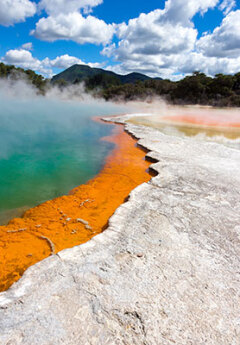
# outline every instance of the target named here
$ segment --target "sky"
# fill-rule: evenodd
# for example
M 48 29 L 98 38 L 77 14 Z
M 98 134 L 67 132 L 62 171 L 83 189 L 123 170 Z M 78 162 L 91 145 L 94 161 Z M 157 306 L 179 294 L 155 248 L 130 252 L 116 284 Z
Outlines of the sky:
M 150 76 L 177 80 L 196 71 L 200 71 L 212 76 L 218 73 L 233 74 L 240 72 L 240 0 L 123 0 L 119 1 L 104 0 L 0 0 L 0 61 L 35 71 L 49 77 L 77 63 L 107 69 L 122 74 L 133 72 L 140 72 Z

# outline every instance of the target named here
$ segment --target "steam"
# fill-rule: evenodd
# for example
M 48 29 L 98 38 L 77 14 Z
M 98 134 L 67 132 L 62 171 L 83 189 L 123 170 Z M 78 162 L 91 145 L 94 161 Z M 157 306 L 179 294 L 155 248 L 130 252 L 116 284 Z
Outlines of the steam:
M 204 133 L 197 133 L 192 140 L 212 141 L 235 148 L 240 149 L 240 109 L 213 109 L 209 107 L 191 106 L 193 107 L 171 106 L 159 98 L 150 98 L 146 101 L 134 101 L 126 103 L 107 102 L 102 99 L 96 99 L 93 94 L 86 93 L 84 84 L 73 85 L 62 88 L 55 86 L 49 85 L 44 96 L 26 79 L 15 76 L 11 79 L 0 79 L 0 177 L 0 209 L 13 209 L 18 207 L 35 205 L 38 203 L 66 193 L 75 186 L 85 182 L 100 170 L 106 155 L 112 147 L 110 143 L 99 145 L 100 138 L 110 134 L 110 130 L 90 120 L 93 116 L 110 116 L 122 114 L 148 113 L 150 116 L 145 116 L 144 121 L 148 121 L 151 126 L 160 128 L 166 135 L 182 136 L 187 135 L 179 127 L 182 121 L 190 127 L 199 126 L 208 126 L 210 122 L 216 126 L 235 126 L 236 136 L 232 139 L 226 137 L 220 132 L 210 137 Z M 141 124 L 143 120 L 140 115 L 134 120 Z
M 136 104 L 141 110 L 141 113 L 147 113 L 141 116 L 140 114 L 136 117 L 131 117 L 131 122 L 132 122 L 156 128 L 167 135 L 181 137 L 191 137 L 193 140 L 213 142 L 227 146 L 236 149 L 240 150 L 240 108 L 216 108 L 198 105 L 194 106 L 173 106 L 166 103 L 162 100 L 156 99 L 153 102 Z
M 19 99 L 32 99 L 37 97 L 37 89 L 29 83 L 23 78 L 15 80 L 11 79 L 0 79 L 0 95 L 2 98 L 6 98 L 10 100 L 18 98 Z
M 17 77 L 5 79 L 0 79 L 0 93 L 1 95 L 10 99 L 28 100 L 33 99 L 40 98 L 56 100 L 69 101 L 74 100 L 72 101 L 91 102 L 96 102 L 100 101 L 101 103 L 105 102 L 102 99 L 100 100 L 95 99 L 90 93 L 86 93 L 84 82 L 77 85 L 70 85 L 63 88 L 49 84 L 46 87 L 46 91 L 43 97 L 40 92 L 33 84 L 30 83 L 24 75 L 18 75 Z
M 114 103 L 95 97 L 94 93 L 86 92 L 84 83 L 62 87 L 52 85 L 49 83 L 44 96 L 40 94 L 38 89 L 28 81 L 25 75 L 16 75 L 9 79 L 0 79 L 0 98 L 4 107 L 4 101 L 9 100 L 8 107 L 20 106 L 15 103 L 22 103 L 25 107 L 27 102 L 33 102 L 41 104 L 51 104 L 48 102 L 53 102 L 57 103 L 62 102 L 71 102 L 76 104 L 96 106 L 100 111 L 94 115 L 107 115 L 109 107 L 114 109 L 111 115 L 115 115 L 114 107 L 118 106 L 117 113 L 119 113 L 119 106 L 122 107 L 122 113 L 147 113 L 151 114 L 151 119 L 149 118 L 153 125 L 162 123 L 165 124 L 165 129 L 166 134 L 179 135 L 179 131 L 176 126 L 182 123 L 189 126 L 210 126 L 228 128 L 230 127 L 239 128 L 239 138 L 240 136 L 240 108 L 215 108 L 204 106 L 174 106 L 167 104 L 164 100 L 159 97 L 151 97 L 143 101 L 136 101 L 124 102 L 120 99 L 115 101 Z M 220 142 L 224 142 L 224 133 L 217 135 L 216 141 Z M 197 137 L 207 141 L 207 135 L 200 133 Z M 106 114 L 103 112 L 106 108 Z
M 49 87 L 45 96 L 39 94 L 39 90 L 23 78 L 16 79 L 0 79 L 0 102 L 1 106 L 0 113 L 0 159 L 7 159 L 14 154 L 21 153 L 23 149 L 22 143 L 29 139 L 29 146 L 32 141 L 44 139 L 44 135 L 50 135 L 50 134 L 64 138 L 64 132 L 69 134 L 79 128 L 79 133 L 81 133 L 81 123 L 85 127 L 87 122 L 90 129 L 93 126 L 89 120 L 93 116 L 104 116 L 124 113 L 133 111 L 130 106 L 122 104 L 116 104 L 99 99 L 95 99 L 92 95 L 85 92 L 83 84 L 70 86 L 63 89 L 56 87 Z

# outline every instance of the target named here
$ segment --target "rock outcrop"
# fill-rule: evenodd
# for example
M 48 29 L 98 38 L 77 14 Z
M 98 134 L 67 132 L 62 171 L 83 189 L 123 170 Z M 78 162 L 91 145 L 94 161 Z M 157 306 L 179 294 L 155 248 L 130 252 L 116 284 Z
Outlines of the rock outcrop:
M 239 307 L 240 275 L 240 151 L 212 143 L 201 143 L 193 140 L 167 136 L 154 129 L 128 124 L 126 129 L 139 139 L 139 144 L 149 150 L 147 156 L 155 162 L 151 167 L 159 174 L 148 183 L 143 184 L 132 191 L 129 200 L 117 209 L 114 215 L 110 220 L 108 229 L 84 245 L 65 250 L 44 260 L 28 269 L 21 280 L 5 293 L 0 294 L 0 345 L 82 345 L 106 345 L 110 344 L 149 345 L 191 344 L 238 345 L 240 337 L 240 311 Z

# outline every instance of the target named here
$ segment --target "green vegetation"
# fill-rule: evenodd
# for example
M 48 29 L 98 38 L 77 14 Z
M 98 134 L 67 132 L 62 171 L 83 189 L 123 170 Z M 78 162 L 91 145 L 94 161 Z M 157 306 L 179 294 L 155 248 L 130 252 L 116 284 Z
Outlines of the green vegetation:
M 115 73 L 111 71 L 104 70 L 99 68 L 92 68 L 88 66 L 84 65 L 79 65 L 77 64 L 72 66 L 64 71 L 56 75 L 52 79 L 52 83 L 55 84 L 60 78 L 71 84 L 75 84 L 77 83 L 84 82 L 89 85 L 91 90 L 94 87 L 105 87 L 106 84 L 112 84 L 110 85 L 120 84 L 133 83 L 139 81 L 143 81 L 151 79 L 151 78 L 143 74 L 139 73 L 131 73 L 127 75 L 120 75 Z
M 13 81 L 22 80 L 22 79 L 31 84 L 37 89 L 39 94 L 44 94 L 47 87 L 48 81 L 49 80 L 45 79 L 42 75 L 37 74 L 33 71 L 29 69 L 27 70 L 21 69 L 23 68 L 18 68 L 12 65 L 5 65 L 4 63 L 0 63 L 0 78 L 3 78 L 8 79 Z
M 176 82 L 159 78 L 154 79 L 139 73 L 131 73 L 127 75 L 119 75 L 113 72 L 87 66 L 83 65 L 74 65 L 52 78 L 51 85 L 57 87 L 62 90 L 69 85 L 77 85 L 84 82 L 86 92 L 90 92 L 94 97 L 102 97 L 106 100 L 112 100 L 116 101 L 121 100 L 125 101 L 136 100 L 150 100 L 156 97 L 160 97 L 170 103 L 175 104 L 197 104 L 217 106 L 221 107 L 234 106 L 240 107 L 240 72 L 234 75 L 217 74 L 214 78 L 206 76 L 204 73 L 196 72 Z M 0 78 L 6 78 L 12 80 L 24 79 L 35 87 L 40 94 L 45 94 L 46 90 L 51 87 L 47 79 L 31 70 L 26 70 L 18 68 L 0 63 Z
M 71 84 L 77 84 L 81 82 L 85 82 L 86 91 L 94 91 L 94 96 L 105 98 L 107 100 L 122 100 L 126 101 L 133 100 L 148 100 L 158 96 L 173 104 L 197 104 L 217 106 L 240 106 L 240 73 L 233 75 L 228 75 L 218 74 L 213 78 L 207 76 L 203 73 L 198 72 L 194 72 L 191 76 L 187 76 L 182 80 L 175 82 L 168 80 L 163 80 L 159 78 L 154 79 L 142 74 L 137 73 L 133 73 L 123 76 L 112 72 L 83 65 L 74 65 L 61 73 L 53 77 L 51 82 L 55 85 L 59 85 L 63 86 Z
M 137 82 L 133 84 L 128 84 L 115 86 L 111 86 L 102 90 L 101 94 L 106 100 L 115 99 L 132 100 L 137 99 L 146 100 L 158 96 L 173 104 L 198 104 L 224 107 L 229 106 L 235 106 L 240 107 L 240 73 L 233 75 L 228 75 L 218 74 L 213 78 L 207 76 L 203 73 L 198 72 L 194 72 L 193 75 L 185 77 L 185 78 L 179 81 L 175 82 L 168 80 L 149 80 L 142 82 Z

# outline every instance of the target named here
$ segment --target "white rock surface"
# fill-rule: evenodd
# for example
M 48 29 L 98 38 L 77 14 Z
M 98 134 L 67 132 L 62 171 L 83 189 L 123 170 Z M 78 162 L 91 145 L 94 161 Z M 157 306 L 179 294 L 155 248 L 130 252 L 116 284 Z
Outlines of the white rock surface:
M 127 130 L 140 139 L 139 144 L 149 149 L 148 156 L 159 162 L 151 166 L 159 174 L 150 181 L 140 186 L 132 192 L 129 201 L 119 207 L 110 221 L 109 228 L 86 244 L 63 251 L 29 268 L 21 280 L 5 293 L 0 294 L 0 345 L 96 345 L 156 345 L 189 345 L 239 345 L 240 339 L 240 152 L 217 144 L 196 142 L 192 140 L 166 136 L 153 129 L 127 124 Z

